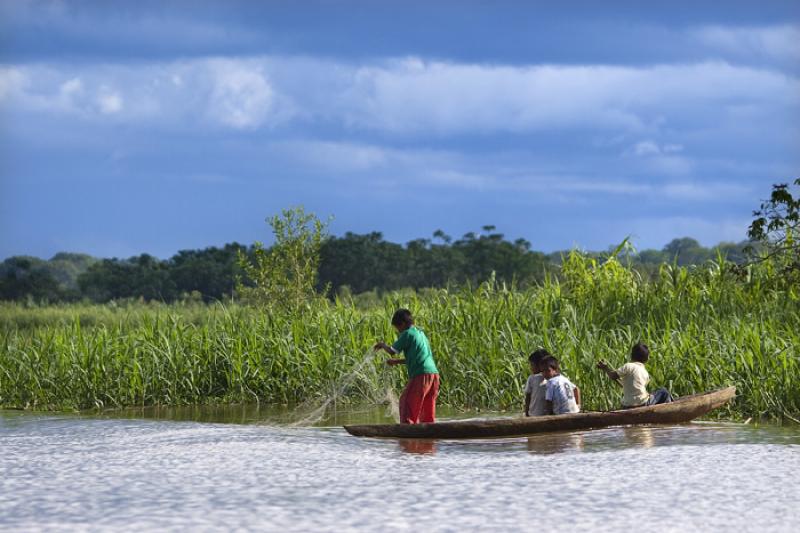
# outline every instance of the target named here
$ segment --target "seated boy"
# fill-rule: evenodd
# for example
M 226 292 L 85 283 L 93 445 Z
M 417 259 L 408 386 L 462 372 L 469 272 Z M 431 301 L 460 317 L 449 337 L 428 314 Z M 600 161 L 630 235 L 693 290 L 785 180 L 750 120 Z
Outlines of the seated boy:
M 545 407 L 546 381 L 541 372 L 540 364 L 543 358 L 551 355 L 545 349 L 540 349 L 533 352 L 529 357 L 529 361 L 531 372 L 524 389 L 525 394 L 524 413 L 525 416 L 540 416 L 545 415 Z
M 580 411 L 580 390 L 571 381 L 561 374 L 558 360 L 552 356 L 548 356 L 543 358 L 540 364 L 543 376 L 547 381 L 545 399 L 545 414 L 559 414 L 576 413 Z
M 644 365 L 648 361 L 650 352 L 648 346 L 640 342 L 633 346 L 631 352 L 631 362 L 625 364 L 617 370 L 613 370 L 603 359 L 597 363 L 597 367 L 604 371 L 610 378 L 618 382 L 622 380 L 623 393 L 622 408 L 628 408 L 672 402 L 672 397 L 666 388 L 658 388 L 652 395 L 648 393 L 646 387 L 650 379 L 649 374 Z

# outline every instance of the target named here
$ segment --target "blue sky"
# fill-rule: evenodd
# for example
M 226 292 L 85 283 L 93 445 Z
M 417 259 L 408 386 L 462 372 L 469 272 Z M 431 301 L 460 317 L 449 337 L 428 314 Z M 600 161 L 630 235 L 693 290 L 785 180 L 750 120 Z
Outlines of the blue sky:
M 491 223 L 510 238 L 526 237 L 537 250 L 604 249 L 630 235 L 638 248 L 660 248 L 673 237 L 693 236 L 706 245 L 743 239 L 752 213 L 774 184 L 800 176 L 800 2 L 748 2 L 73 2 L 0 0 L 0 258 L 23 254 L 49 257 L 61 250 L 122 257 L 147 252 L 166 258 L 180 249 L 271 239 L 264 218 L 294 204 L 325 217 L 333 214 L 332 233 L 379 231 L 396 243 L 429 236 L 438 228 L 455 237 Z

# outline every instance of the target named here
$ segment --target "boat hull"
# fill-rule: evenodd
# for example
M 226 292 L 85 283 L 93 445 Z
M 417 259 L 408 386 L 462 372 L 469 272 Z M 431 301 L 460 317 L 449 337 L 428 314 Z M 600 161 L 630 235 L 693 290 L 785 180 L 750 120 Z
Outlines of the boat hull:
M 344 426 L 345 430 L 352 435 L 362 437 L 433 439 L 468 439 L 524 436 L 550 432 L 580 430 L 614 426 L 652 424 L 672 424 L 688 422 L 705 414 L 723 405 L 735 397 L 735 386 L 685 397 L 670 403 L 606 412 L 592 412 L 534 417 L 507 418 L 453 421 L 424 424 L 392 424 L 348 425 Z

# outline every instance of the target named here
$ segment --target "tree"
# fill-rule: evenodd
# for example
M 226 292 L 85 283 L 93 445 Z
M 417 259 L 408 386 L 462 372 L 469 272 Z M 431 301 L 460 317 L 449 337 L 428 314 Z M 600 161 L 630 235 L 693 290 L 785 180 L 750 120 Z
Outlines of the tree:
M 99 302 L 123 298 L 142 298 L 146 300 L 172 301 L 176 299 L 178 294 L 175 284 L 170 278 L 169 267 L 167 262 L 146 254 L 142 254 L 125 260 L 113 259 L 105 259 L 92 265 L 78 277 L 78 284 L 83 295 Z
M 46 268 L 46 262 L 37 258 L 21 256 L 15 256 L 7 259 L 0 264 L 0 300 L 22 300 L 30 298 L 36 301 L 47 301 L 52 302 L 60 300 L 64 295 L 58 282 Z
M 237 292 L 246 300 L 259 305 L 275 306 L 298 311 L 307 303 L 317 297 L 316 286 L 320 256 L 320 249 L 326 236 L 326 224 L 322 222 L 312 213 L 306 213 L 303 207 L 294 207 L 266 220 L 272 228 L 275 242 L 268 250 L 261 242 L 255 242 L 251 255 L 238 251 L 238 262 L 245 276 L 237 285 Z
M 748 236 L 757 246 L 751 245 L 747 250 L 748 254 L 757 262 L 769 261 L 773 262 L 782 274 L 800 275 L 800 195 L 795 199 L 787 183 L 774 185 L 769 199 L 763 202 L 758 210 L 753 212 L 754 220 L 748 230 Z M 800 177 L 794 181 L 794 186 L 800 186 Z
M 196 291 L 200 294 L 203 300 L 207 302 L 223 299 L 225 297 L 231 297 L 236 283 L 235 279 L 237 275 L 241 275 L 237 260 L 239 252 L 246 253 L 246 247 L 235 242 L 230 244 L 226 244 L 223 248 L 211 247 L 201 250 L 181 250 L 170 259 L 169 264 L 170 277 L 180 295 L 185 295 Z
M 694 264 L 700 264 L 712 258 L 711 251 L 703 247 L 697 240 L 687 237 L 673 239 L 662 249 L 668 260 L 674 261 L 679 265 L 684 266 Z

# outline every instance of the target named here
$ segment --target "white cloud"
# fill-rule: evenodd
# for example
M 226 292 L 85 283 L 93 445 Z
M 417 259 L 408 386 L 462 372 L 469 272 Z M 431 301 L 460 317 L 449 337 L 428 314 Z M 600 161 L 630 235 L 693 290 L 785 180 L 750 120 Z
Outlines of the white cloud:
M 213 88 L 211 92 L 209 114 L 222 123 L 237 129 L 251 129 L 256 128 L 263 124 L 272 106 L 274 97 L 272 88 L 258 66 L 245 62 L 219 60 L 211 63 L 210 67 L 213 77 Z
M 793 25 L 778 25 L 762 27 L 742 27 L 708 26 L 691 30 L 690 35 L 701 44 L 719 51 L 740 56 L 754 56 L 781 61 L 800 61 L 800 27 Z
M 680 153 L 684 149 L 683 145 L 671 143 L 663 144 L 661 145 L 652 140 L 644 140 L 637 143 L 630 149 L 625 152 L 625 154 L 632 154 L 641 157 L 645 157 Z
M 103 114 L 115 114 L 121 111 L 123 107 L 123 99 L 119 93 L 106 86 L 101 86 L 97 98 L 97 103 L 100 110 Z
M 78 78 L 73 78 L 64 82 L 60 87 L 60 92 L 63 96 L 68 97 L 73 95 L 82 93 L 83 89 L 82 81 Z
M 14 67 L 0 67 L 0 103 L 4 100 L 11 97 L 24 89 L 27 82 L 27 77 L 22 69 Z
M 301 175 L 311 173 L 359 190 L 379 183 L 397 190 L 409 186 L 435 194 L 441 191 L 501 192 L 542 202 L 555 201 L 566 203 L 597 200 L 598 195 L 617 197 L 636 197 L 644 201 L 690 203 L 694 202 L 715 203 L 752 197 L 751 187 L 725 181 L 691 179 L 685 168 L 657 170 L 658 165 L 693 166 L 670 156 L 659 155 L 642 160 L 634 159 L 631 168 L 599 169 L 584 161 L 563 162 L 558 155 L 551 160 L 541 160 L 526 153 L 476 154 L 445 150 L 389 148 L 370 144 L 294 140 L 267 143 L 252 149 L 278 166 L 291 169 Z
M 305 140 L 293 140 L 270 143 L 269 148 L 274 155 L 291 158 L 295 164 L 309 165 L 322 170 L 331 170 L 339 172 L 369 171 L 389 165 L 396 164 L 400 155 L 397 151 L 372 145 L 355 143 Z
M 666 216 L 662 217 L 644 217 L 625 220 L 607 221 L 609 227 L 615 227 L 618 232 L 636 235 L 635 240 L 639 248 L 659 248 L 677 236 L 684 235 L 690 235 L 706 246 L 711 246 L 723 241 L 730 241 L 737 242 L 744 239 L 750 220 L 727 217 L 722 217 L 717 219 L 689 216 Z
M 459 64 L 412 59 L 358 68 L 345 105 L 348 123 L 360 127 L 402 133 L 434 132 L 439 134 L 541 131 L 552 129 L 597 128 L 635 132 L 655 129 L 678 120 L 696 120 L 694 113 L 701 108 L 707 113 L 725 113 L 725 105 L 773 101 L 773 105 L 790 102 L 797 107 L 800 85 L 797 80 L 778 73 L 716 62 L 687 65 L 665 65 L 649 67 L 546 65 L 523 67 Z
M 723 201 L 732 198 L 745 198 L 752 195 L 751 188 L 743 185 L 731 183 L 717 182 L 704 183 L 694 182 L 676 182 L 672 183 L 666 183 L 658 188 L 661 194 L 670 199 L 685 201 L 703 202 L 714 201 Z
M 419 138 L 504 133 L 524 134 L 564 131 L 596 131 L 625 140 L 640 139 L 630 153 L 640 156 L 678 157 L 686 138 L 673 133 L 669 142 L 661 140 L 669 131 L 684 134 L 688 128 L 703 128 L 708 135 L 725 135 L 742 129 L 742 115 L 746 113 L 748 123 L 790 128 L 782 117 L 800 110 L 800 80 L 787 74 L 717 62 L 639 67 L 592 65 L 552 65 L 504 66 L 427 61 L 417 58 L 380 61 L 361 66 L 327 60 L 276 56 L 244 58 L 204 58 L 163 63 L 18 65 L 0 70 L 0 102 L 16 110 L 52 115 L 66 113 L 98 121 L 113 115 L 115 121 L 194 130 L 200 125 L 249 131 L 286 125 L 322 124 L 350 131 Z M 687 170 L 685 158 L 662 160 L 662 167 L 676 172 Z
M 651 141 L 642 141 L 633 146 L 633 153 L 638 156 L 642 156 L 657 155 L 662 153 L 661 149 L 655 142 Z

